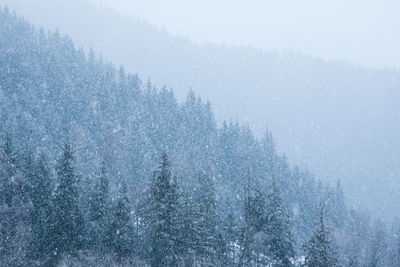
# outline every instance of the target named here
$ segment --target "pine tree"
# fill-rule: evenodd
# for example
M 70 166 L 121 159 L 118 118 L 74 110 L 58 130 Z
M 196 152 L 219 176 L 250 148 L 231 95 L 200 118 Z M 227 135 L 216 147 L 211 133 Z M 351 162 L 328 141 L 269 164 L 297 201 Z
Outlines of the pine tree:
M 35 165 L 35 171 L 30 182 L 31 186 L 30 194 L 33 207 L 31 217 L 32 230 L 34 235 L 33 240 L 35 251 L 35 257 L 40 258 L 46 257 L 51 250 L 49 243 L 51 232 L 50 218 L 52 211 L 52 207 L 51 198 L 53 193 L 51 172 L 49 167 L 47 158 L 44 152 L 40 154 L 40 155 Z
M 244 199 L 243 224 L 240 231 L 240 249 L 239 262 L 239 266 L 246 266 L 250 265 L 252 260 L 252 256 L 251 245 L 254 233 L 254 224 L 252 223 L 254 220 L 251 208 L 252 203 L 251 202 L 250 182 L 249 179 L 244 187 Z
M 100 172 L 98 176 L 96 177 L 94 186 L 89 200 L 89 204 L 90 230 L 89 243 L 94 246 L 98 248 L 103 248 L 104 242 L 104 231 L 107 227 L 108 221 L 108 216 L 110 211 L 109 202 L 109 181 L 107 176 L 106 163 L 104 159 L 101 164 Z
M 239 266 L 247 266 L 251 264 L 252 258 L 251 244 L 252 240 L 252 230 L 250 224 L 248 223 L 249 219 L 245 211 L 245 213 L 243 225 L 241 229 L 240 236 L 240 249 L 239 262 Z
M 178 251 L 182 256 L 183 264 L 186 266 L 193 266 L 196 256 L 200 242 L 200 233 L 199 224 L 200 218 L 198 210 L 198 204 L 191 195 L 186 194 L 182 194 L 182 202 L 179 214 L 180 221 L 179 222 L 180 229 L 178 239 L 179 240 L 178 247 Z
M 257 182 L 250 196 L 250 201 L 251 205 L 249 207 L 250 211 L 250 224 L 251 224 L 255 234 L 256 233 L 262 232 L 266 230 L 267 220 L 268 220 L 267 216 L 267 212 L 266 197 L 264 193 L 261 188 L 260 184 Z
M 198 229 L 200 230 L 199 237 L 200 239 L 197 247 L 198 253 L 204 260 L 210 264 L 215 261 L 217 241 L 218 234 L 217 231 L 217 226 L 216 199 L 215 190 L 213 182 L 211 177 L 204 174 L 200 174 L 198 180 L 197 198 L 196 201 L 198 203 L 199 213 Z
M 305 261 L 305 266 L 310 267 L 325 267 L 327 266 L 332 267 L 339 266 L 338 263 L 337 254 L 329 237 L 329 233 L 325 226 L 323 210 L 322 204 L 319 219 L 319 225 L 318 227 L 310 239 L 304 246 L 306 254 Z
M 223 233 L 218 232 L 216 239 L 216 260 L 217 266 L 231 266 L 233 263 L 229 255 L 229 248 L 227 243 L 222 234 Z
M 16 177 L 18 173 L 18 164 L 17 166 L 18 161 L 17 159 L 18 155 L 16 150 L 14 147 L 12 138 L 10 133 L 7 131 L 4 142 L 0 156 L 0 165 L 1 163 L 0 169 L 1 173 L 0 174 L 0 204 L 4 203 L 11 207 L 13 199 L 16 195 L 17 189 Z
M 109 194 L 109 181 L 107 176 L 106 163 L 103 159 L 101 166 L 100 172 L 96 180 L 90 200 L 90 219 L 93 221 L 99 221 L 104 218 L 108 210 L 107 209 Z
M 250 197 L 250 223 L 253 230 L 252 237 L 251 249 L 255 255 L 254 259 L 257 263 L 262 264 L 266 264 L 268 263 L 265 256 L 268 255 L 268 237 L 267 233 L 268 229 L 267 205 L 266 201 L 267 201 L 265 193 L 262 190 L 260 185 L 257 180 L 256 184 L 252 190 L 252 193 Z
M 293 239 L 290 228 L 291 226 L 290 219 L 287 211 L 283 203 L 277 186 L 273 179 L 272 191 L 269 197 L 267 209 L 268 218 L 267 223 L 267 234 L 269 249 L 269 253 L 279 266 L 291 266 L 291 262 L 290 260 L 294 255 Z
M 135 236 L 133 242 L 135 246 L 135 252 L 140 258 L 151 260 L 152 256 L 152 232 L 153 212 L 152 207 L 150 190 L 147 190 L 140 194 L 137 202 L 135 207 L 134 222 L 134 228 Z
M 30 265 L 28 257 L 32 249 L 30 245 L 32 238 L 30 220 L 30 214 L 32 207 L 20 190 L 23 182 L 25 178 L 18 164 L 20 158 L 13 145 L 11 135 L 7 133 L 2 151 L 0 151 L 0 266 L 19 266 Z
M 394 244 L 394 257 L 393 261 L 395 265 L 400 266 L 400 225 L 396 225 L 396 236 Z
M 224 221 L 223 220 L 223 225 L 224 239 L 226 239 L 228 241 L 233 242 L 237 241 L 238 232 L 237 227 L 237 223 L 232 212 L 231 212 L 227 214 Z
M 332 200 L 333 204 L 331 208 L 332 210 L 332 220 L 334 224 L 337 228 L 341 229 L 345 226 L 344 225 L 346 214 L 346 209 L 344 195 L 343 189 L 341 185 L 340 181 L 337 181 L 335 190 L 334 190 L 333 194 L 333 198 Z
M 74 168 L 74 156 L 70 142 L 66 140 L 63 146 L 63 150 L 56 169 L 57 171 L 58 185 L 55 192 L 54 205 L 54 218 L 52 220 L 53 253 L 58 256 L 63 253 L 73 253 L 77 250 L 82 247 L 82 242 L 84 230 L 84 220 L 78 205 L 78 178 Z
M 239 237 L 239 232 L 236 220 L 235 221 L 234 215 L 230 212 L 225 218 L 222 222 L 223 234 L 223 239 L 225 240 L 226 244 L 226 253 L 228 256 L 229 264 L 226 265 L 232 265 L 235 260 L 236 262 L 236 249 L 235 245 L 238 241 Z
M 173 182 L 170 166 L 170 163 L 165 152 L 161 156 L 161 163 L 154 173 L 150 190 L 151 192 L 151 236 L 152 258 L 152 266 L 175 266 L 178 256 L 177 242 L 176 238 L 179 232 L 178 225 L 178 210 L 179 198 L 177 189 L 176 178 Z
M 22 152 L 21 155 L 19 162 L 19 168 L 20 168 L 23 175 L 23 178 L 18 185 L 16 194 L 24 201 L 26 202 L 30 200 L 32 188 L 33 187 L 32 182 L 32 180 L 35 175 L 35 163 L 33 149 L 28 144 Z
M 131 253 L 132 248 L 131 245 L 131 235 L 132 233 L 130 225 L 130 214 L 129 201 L 127 197 L 127 187 L 125 183 L 122 183 L 117 201 L 114 204 L 112 208 L 112 221 L 109 228 L 107 232 L 107 247 L 112 250 L 114 254 L 117 258 L 120 261 Z

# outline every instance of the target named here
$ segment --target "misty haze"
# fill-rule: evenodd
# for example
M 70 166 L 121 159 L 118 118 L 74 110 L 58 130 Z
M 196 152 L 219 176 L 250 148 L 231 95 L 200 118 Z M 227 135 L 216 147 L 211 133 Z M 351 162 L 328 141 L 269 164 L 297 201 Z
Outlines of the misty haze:
M 392 0 L 319 1 L 315 0 L 186 1 L 72 0 L 0 0 L 0 266 L 368 266 L 400 266 L 400 34 L 400 2 Z

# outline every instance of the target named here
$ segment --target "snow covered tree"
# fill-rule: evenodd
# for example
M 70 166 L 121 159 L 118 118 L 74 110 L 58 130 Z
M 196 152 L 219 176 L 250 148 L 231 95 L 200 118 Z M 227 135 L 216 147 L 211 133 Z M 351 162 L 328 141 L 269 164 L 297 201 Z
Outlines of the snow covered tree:
M 252 194 L 250 197 L 250 201 L 251 205 L 249 207 L 250 218 L 250 222 L 249 222 L 254 230 L 255 233 L 266 231 L 267 224 L 268 222 L 267 205 L 266 201 L 267 201 L 265 193 L 263 192 L 259 183 L 257 182 L 253 190 L 252 189 Z
M 233 242 L 237 241 L 238 235 L 237 223 L 234 216 L 230 211 L 225 217 L 225 218 L 222 223 L 222 229 L 224 233 L 224 239 L 227 239 L 225 240 Z
M 257 182 L 253 189 L 250 186 L 250 182 L 248 179 L 245 191 L 244 220 L 241 232 L 240 242 L 241 250 L 239 261 L 241 265 L 248 265 L 255 261 L 255 262 L 259 262 L 259 256 L 268 254 L 267 245 L 267 218 L 267 214 L 266 197 L 262 190 Z
M 132 252 L 132 248 L 131 244 L 133 231 L 131 231 L 130 222 L 130 214 L 129 201 L 127 195 L 127 187 L 125 183 L 122 183 L 120 187 L 120 191 L 117 199 L 112 208 L 112 214 L 111 223 L 109 228 L 106 234 L 107 235 L 106 244 L 109 249 L 111 249 L 119 261 L 128 256 Z
M 298 171 L 297 175 L 299 176 L 298 181 L 299 185 L 298 189 L 297 198 L 298 198 L 296 207 L 297 213 L 294 217 L 295 227 L 298 229 L 295 229 L 297 236 L 297 242 L 304 243 L 313 234 L 315 226 L 315 222 L 318 218 L 318 198 L 315 191 L 315 180 L 312 176 L 306 169 L 302 171 Z
M 388 239 L 385 225 L 381 222 L 380 221 L 376 221 L 372 230 L 372 234 L 370 242 L 371 242 L 369 248 L 368 263 L 367 265 L 372 267 L 383 266 L 387 266 L 386 261 L 388 257 L 387 253 L 388 253 Z
M 333 218 L 333 223 L 334 221 L 336 227 L 341 228 L 343 228 L 345 223 L 346 215 L 347 212 L 345 203 L 345 199 L 343 189 L 341 184 L 340 181 L 337 181 L 336 186 L 334 193 L 334 204 L 332 208 Z
M 227 259 L 229 264 L 225 264 L 228 265 L 233 265 L 233 262 L 236 261 L 237 256 L 236 253 L 237 252 L 235 244 L 237 244 L 239 237 L 240 231 L 239 224 L 232 213 L 228 213 L 225 217 L 221 224 L 221 227 L 223 231 L 223 238 L 226 244 L 226 251 Z
M 178 253 L 176 237 L 178 236 L 179 228 L 178 230 L 179 198 L 176 180 L 172 178 L 170 167 L 171 167 L 166 153 L 162 153 L 160 166 L 155 170 L 150 188 L 151 194 L 151 219 L 150 217 L 151 230 L 152 266 L 175 266 L 178 257 Z
M 31 266 L 30 258 L 32 249 L 31 245 L 32 233 L 29 221 L 30 211 L 31 206 L 27 203 L 20 202 L 10 206 L 6 205 L 0 206 L 0 266 Z
M 198 223 L 199 235 L 200 240 L 197 249 L 198 254 L 209 264 L 214 263 L 216 254 L 217 238 L 218 235 L 217 230 L 217 222 L 218 220 L 216 210 L 216 198 L 214 184 L 211 176 L 204 174 L 200 174 L 198 177 L 198 186 L 196 194 L 196 201 L 198 204 L 199 219 Z
M 180 227 L 179 231 L 178 240 L 179 240 L 178 247 L 179 254 L 181 254 L 182 261 L 185 266 L 192 266 L 194 263 L 200 242 L 199 215 L 198 210 L 198 206 L 193 197 L 187 194 L 182 194 L 182 198 L 180 210 L 180 219 L 179 223 Z
M 370 218 L 366 213 L 352 209 L 350 209 L 348 218 L 346 222 L 344 230 L 341 234 L 336 240 L 340 240 L 339 244 L 340 250 L 340 259 L 343 266 L 354 267 L 363 266 L 367 265 L 369 251 L 370 237 Z
M 39 157 L 35 165 L 35 169 L 30 183 L 31 187 L 30 194 L 33 207 L 31 213 L 31 220 L 33 236 L 33 245 L 35 257 L 40 258 L 44 258 L 48 256 L 51 249 L 49 242 L 50 241 L 51 229 L 50 221 L 52 210 L 52 204 L 51 200 L 53 191 L 52 178 L 46 153 L 42 152 Z
M 103 159 L 99 175 L 96 178 L 92 194 L 90 200 L 90 219 L 93 221 L 99 221 L 105 216 L 108 211 L 107 207 L 109 198 L 109 181 L 107 176 L 106 163 Z
M 4 203 L 10 206 L 12 205 L 13 198 L 16 196 L 17 188 L 16 177 L 18 173 L 18 158 L 17 160 L 18 155 L 16 150 L 14 147 L 13 141 L 10 133 L 7 132 L 5 138 L 0 154 L 0 162 L 1 166 L 0 181 L 0 203 Z
M 108 217 L 110 211 L 109 200 L 109 182 L 107 174 L 106 163 L 104 159 L 101 164 L 100 172 L 95 179 L 94 184 L 89 201 L 89 216 L 90 220 L 89 239 L 89 243 L 100 249 L 104 247 L 104 240 L 105 242 L 104 233 L 105 230 L 108 226 Z
M 294 248 L 293 244 L 294 242 L 291 231 L 291 223 L 290 218 L 286 209 L 283 203 L 277 186 L 273 180 L 272 187 L 272 191 L 268 198 L 267 211 L 268 218 L 267 221 L 267 228 L 266 232 L 268 240 L 269 252 L 270 256 L 276 261 L 278 266 L 292 266 L 290 259 L 294 256 Z
M 305 261 L 305 266 L 310 267 L 332 267 L 339 266 L 337 255 L 337 253 L 333 246 L 332 242 L 330 239 L 328 230 L 326 228 L 324 220 L 323 208 L 321 204 L 321 209 L 319 219 L 319 223 L 318 227 L 308 242 L 304 246 L 306 254 Z
M 4 144 L 0 153 L 0 266 L 23 266 L 30 265 L 28 258 L 32 249 L 30 242 L 32 239 L 31 225 L 29 219 L 32 206 L 19 189 L 20 189 L 25 177 L 16 163 L 20 160 L 12 141 L 11 135 L 7 134 L 5 140 Z
M 84 221 L 78 202 L 78 178 L 74 168 L 74 157 L 72 147 L 69 141 L 65 140 L 63 147 L 62 154 L 59 160 L 56 168 L 57 172 L 58 183 L 53 203 L 54 210 L 52 222 L 53 254 L 58 255 L 65 253 L 73 253 L 78 249 L 82 247 L 82 242 L 84 230 Z
M 32 180 L 35 175 L 35 162 L 33 148 L 28 144 L 26 144 L 25 147 L 20 153 L 19 163 L 18 164 L 22 174 L 23 174 L 23 178 L 20 182 L 17 187 L 17 193 L 16 193 L 22 200 L 26 202 L 30 200 L 31 196 L 32 186 L 33 188 Z
M 244 201 L 243 220 L 243 224 L 240 231 L 240 238 L 239 242 L 240 246 L 239 265 L 242 266 L 246 266 L 250 264 L 252 260 L 251 244 L 254 232 L 254 228 L 252 222 L 255 218 L 252 218 L 251 207 L 250 184 L 248 179 L 247 186 L 244 186 Z
M 392 241 L 391 248 L 391 255 L 390 264 L 393 266 L 400 266 L 400 225 L 398 220 L 395 221 L 393 229 L 395 235 Z

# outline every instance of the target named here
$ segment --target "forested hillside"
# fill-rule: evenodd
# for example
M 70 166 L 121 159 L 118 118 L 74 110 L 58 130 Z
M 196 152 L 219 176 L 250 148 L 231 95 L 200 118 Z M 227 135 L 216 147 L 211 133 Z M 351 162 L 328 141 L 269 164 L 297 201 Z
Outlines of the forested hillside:
M 265 51 L 247 47 L 236 47 L 194 43 L 187 38 L 173 35 L 152 25 L 148 22 L 122 14 L 114 10 L 100 7 L 97 0 L 0 0 L 0 4 L 7 5 L 35 24 L 70 36 L 76 44 L 95 51 L 96 55 L 100 53 L 115 64 L 124 66 L 128 73 L 137 73 L 145 82 L 150 77 L 153 83 L 172 87 L 178 101 L 183 102 L 190 87 L 204 99 L 212 101 L 214 114 L 218 125 L 222 125 L 223 120 L 237 119 L 241 122 L 248 122 L 256 137 L 262 137 L 266 124 L 275 135 L 280 151 L 287 153 L 290 163 L 310 166 L 322 181 L 333 183 L 340 177 L 348 197 L 353 203 L 389 220 L 400 211 L 397 202 L 399 198 L 400 160 L 400 115 L 400 74 L 398 70 L 386 69 L 370 69 L 341 62 L 326 60 L 294 52 Z M 378 58 L 385 52 L 379 51 L 373 56 Z M 332 42 L 332 49 L 342 46 Z M 134 3 L 131 14 L 135 14 Z
M 304 262 L 310 266 L 395 266 L 399 264 L 399 238 L 394 234 L 398 229 L 388 229 L 380 222 L 371 222 L 368 215 L 346 203 L 340 182 L 331 187 L 322 183 L 304 167 L 289 166 L 286 156 L 277 152 L 272 134 L 266 130 L 263 138 L 255 138 L 249 127 L 231 121 L 217 127 L 210 103 L 205 103 L 191 91 L 181 105 L 170 89 L 154 87 L 150 81 L 143 82 L 140 78 L 74 46 L 72 40 L 55 32 L 46 32 L 34 28 L 28 23 L 6 9 L 0 12 L 0 129 L 2 141 L 0 157 L 0 265 L 14 266 L 70 264 L 76 266 L 123 264 L 161 266 L 249 266 L 271 263 L 275 266 L 290 266 Z

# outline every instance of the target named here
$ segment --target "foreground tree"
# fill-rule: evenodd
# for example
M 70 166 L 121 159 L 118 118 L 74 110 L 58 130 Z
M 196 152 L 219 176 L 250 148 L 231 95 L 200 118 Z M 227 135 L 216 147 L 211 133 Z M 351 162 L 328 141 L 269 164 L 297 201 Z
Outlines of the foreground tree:
M 294 249 L 293 245 L 294 241 L 290 228 L 291 228 L 290 218 L 281 198 L 278 188 L 273 180 L 272 191 L 269 196 L 267 210 L 268 217 L 267 222 L 267 234 L 269 249 L 269 253 L 272 258 L 276 261 L 277 266 L 292 266 L 291 259 L 294 255 Z
M 198 210 L 198 206 L 196 202 L 193 197 L 187 194 L 183 194 L 182 199 L 180 210 L 180 219 L 179 223 L 180 225 L 180 229 L 178 239 L 179 239 L 178 250 L 181 256 L 184 266 L 193 266 L 199 247 L 201 237 L 200 236 L 199 222 L 200 220 Z
M 104 248 L 104 244 L 105 240 L 104 236 L 105 234 L 105 230 L 108 226 L 108 217 L 110 211 L 109 202 L 109 183 L 106 166 L 106 162 L 103 160 L 101 164 L 100 172 L 95 180 L 94 185 L 89 202 L 90 234 L 89 239 L 89 243 L 93 246 L 100 250 Z
M 131 245 L 131 236 L 132 231 L 130 231 L 130 214 L 129 201 L 127 197 L 127 187 L 125 183 L 121 184 L 118 198 L 114 204 L 112 208 L 112 221 L 109 228 L 107 232 L 107 246 L 114 254 L 117 258 L 119 262 L 130 254 L 132 248 Z
M 178 256 L 178 248 L 177 241 L 178 231 L 179 197 L 177 189 L 176 179 L 172 179 L 172 176 L 170 168 L 170 163 L 165 152 L 161 156 L 161 161 L 160 165 L 154 173 L 150 189 L 151 199 L 150 198 L 151 211 L 150 219 L 152 258 L 151 266 L 174 266 L 177 264 Z
M 371 267 L 380 266 L 387 266 L 386 261 L 388 258 L 388 239 L 385 225 L 381 222 L 377 221 L 374 226 L 372 230 L 372 232 L 369 249 L 368 266 L 373 266 Z
M 305 244 L 304 248 L 306 253 L 305 262 L 305 266 L 310 267 L 332 267 L 339 266 L 338 261 L 337 254 L 329 237 L 329 233 L 326 228 L 325 225 L 323 213 L 323 209 L 321 206 L 321 210 L 319 218 L 319 225 L 317 229 L 309 241 Z
M 94 221 L 98 221 L 104 218 L 104 217 L 108 211 L 107 209 L 109 197 L 109 181 L 107 175 L 106 164 L 104 159 L 101 164 L 100 173 L 96 178 L 95 183 L 92 194 L 90 200 L 90 219 Z
M 78 178 L 74 168 L 74 157 L 71 145 L 67 139 L 64 144 L 62 154 L 56 169 L 57 171 L 58 185 L 55 193 L 54 204 L 54 217 L 52 223 L 53 252 L 55 255 L 59 255 L 63 253 L 73 253 L 82 246 L 84 227 L 84 220 L 78 204 Z
M 252 258 L 251 244 L 253 237 L 255 231 L 253 222 L 257 220 L 257 218 L 254 218 L 254 213 L 252 213 L 252 200 L 250 190 L 250 183 L 247 179 L 247 186 L 244 186 L 244 209 L 243 222 L 242 226 L 240 230 L 240 247 L 239 262 L 239 266 L 247 266 L 251 264 Z
M 258 182 L 254 188 L 250 188 L 250 183 L 248 179 L 248 184 L 245 190 L 244 220 L 241 232 L 241 253 L 239 259 L 240 265 L 246 266 L 250 264 L 254 261 L 261 264 L 267 264 L 265 257 L 268 253 L 268 244 L 267 235 L 268 227 L 267 204 L 266 196 L 260 187 Z
M 51 173 L 46 155 L 45 153 L 41 153 L 35 165 L 35 170 L 31 179 L 31 196 L 32 206 L 31 220 L 33 236 L 33 245 L 35 257 L 41 259 L 45 258 L 51 250 L 49 242 L 51 233 L 51 219 L 52 208 L 51 197 L 53 190 L 51 179 L 52 179 Z
M 18 188 L 22 187 L 25 177 L 18 166 L 18 156 L 12 142 L 11 135 L 7 134 L 4 143 L 0 152 L 0 266 L 22 266 L 29 265 L 28 257 L 32 249 L 29 242 L 32 238 L 31 227 L 29 219 L 32 206 Z
M 213 182 L 212 177 L 204 174 L 200 174 L 198 178 L 198 185 L 196 198 L 196 203 L 198 203 L 198 212 L 199 212 L 197 229 L 199 230 L 199 242 L 197 248 L 197 252 L 199 256 L 203 258 L 204 264 L 215 264 L 216 257 L 217 243 L 218 234 L 217 230 L 217 226 L 216 199 L 214 186 Z
M 7 133 L 3 144 L 0 153 L 0 203 L 10 206 L 12 205 L 13 199 L 16 195 L 18 186 L 16 182 L 18 177 L 16 176 L 20 175 L 18 169 L 18 153 L 14 147 L 13 142 L 11 135 Z

